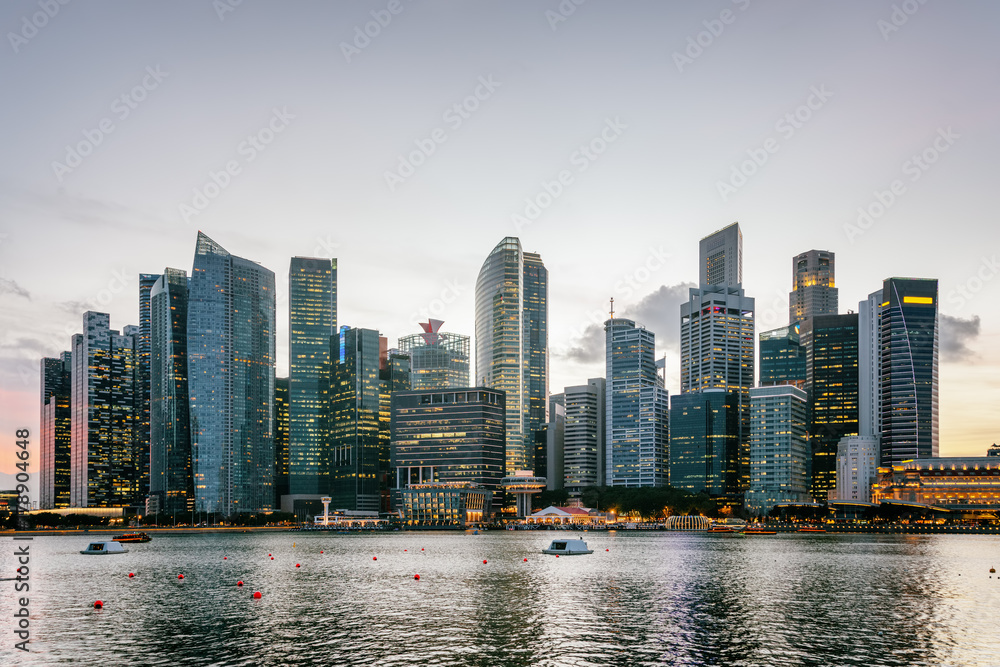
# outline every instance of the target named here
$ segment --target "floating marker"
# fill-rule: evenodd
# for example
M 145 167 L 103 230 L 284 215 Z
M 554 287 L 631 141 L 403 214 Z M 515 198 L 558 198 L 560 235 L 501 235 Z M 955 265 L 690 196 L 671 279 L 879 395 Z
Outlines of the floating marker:
M 487 564 L 487 560 L 485 558 L 483 561 L 483 564 Z
M 559 554 L 556 554 L 555 557 L 558 558 L 559 556 Z
M 227 560 L 227 557 L 225 556 L 224 555 L 223 560 Z
M 994 573 L 995 573 L 995 568 L 991 567 L 989 571 L 991 574 Z
M 373 556 L 373 561 L 377 561 L 377 557 L 375 556 Z
M 128 575 L 129 578 L 133 578 L 135 576 L 133 572 L 129 572 Z
M 320 554 L 322 554 L 325 552 L 322 550 L 321 549 Z
M 240 580 L 236 582 L 237 587 L 242 587 L 244 583 L 242 580 Z
M 184 575 L 182 574 L 178 574 L 177 577 L 177 579 L 181 580 L 184 579 Z
M 420 575 L 419 574 L 415 574 L 414 577 L 415 580 L 419 580 L 420 579 Z
M 102 609 L 103 607 L 103 603 L 101 600 L 97 600 L 93 603 L 93 607 L 96 609 Z
M 525 558 L 524 557 L 523 562 L 527 562 L 528 560 L 529 559 Z
M 298 563 L 294 566 L 297 568 L 301 567 L 300 566 L 300 564 Z
M 253 598 L 256 599 L 261 599 L 262 596 L 260 592 L 259 591 L 255 591 L 253 594 Z
M 421 551 L 424 551 L 426 549 L 422 548 L 421 547 Z
M 608 547 L 607 549 L 606 547 L 606 552 L 609 551 Z
M 270 559 L 270 560 L 274 560 L 274 559 L 273 555 Z

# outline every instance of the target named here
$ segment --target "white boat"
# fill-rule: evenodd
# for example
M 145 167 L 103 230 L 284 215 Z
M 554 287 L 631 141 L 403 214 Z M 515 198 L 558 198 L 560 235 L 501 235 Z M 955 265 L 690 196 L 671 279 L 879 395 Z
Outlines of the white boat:
M 541 553 L 551 555 L 575 555 L 590 554 L 594 552 L 588 549 L 585 541 L 581 539 L 557 539 L 552 541 L 548 549 L 543 549 Z
M 126 553 L 129 551 L 120 543 L 115 541 L 104 541 L 100 542 L 91 542 L 88 546 L 86 550 L 80 551 L 81 554 L 88 555 L 106 555 Z

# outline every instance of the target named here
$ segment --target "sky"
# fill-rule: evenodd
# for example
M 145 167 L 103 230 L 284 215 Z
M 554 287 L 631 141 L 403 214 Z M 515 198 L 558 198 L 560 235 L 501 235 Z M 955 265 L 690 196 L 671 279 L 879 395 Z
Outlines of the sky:
M 813 248 L 835 252 L 841 313 L 852 309 L 890 275 L 939 278 L 941 325 L 941 455 L 983 455 L 1000 430 L 995 404 L 1000 383 L 999 232 L 991 204 L 1000 150 L 1000 40 L 995 39 L 1000 7 L 996 2 L 714 0 L 703 2 L 564 0 L 461 2 L 439 0 L 82 2 L 11 0 L 0 5 L 0 77 L 5 93 L 0 118 L 0 486 L 14 470 L 14 430 L 30 428 L 32 470 L 38 471 L 39 359 L 66 350 L 87 309 L 109 312 L 114 330 L 138 322 L 138 273 L 191 268 L 197 231 L 277 274 L 277 375 L 287 375 L 287 272 L 292 255 L 338 258 L 339 324 L 377 329 L 394 342 L 431 316 L 446 321 L 443 330 L 472 336 L 475 279 L 486 255 L 505 236 L 519 236 L 526 251 L 539 252 L 549 271 L 550 392 L 604 375 L 600 327 L 613 296 L 616 312 L 654 331 L 671 393 L 678 391 L 678 308 L 697 276 L 698 239 L 737 220 L 744 235 L 744 290 L 756 299 L 758 332 L 786 325 L 793 255 Z

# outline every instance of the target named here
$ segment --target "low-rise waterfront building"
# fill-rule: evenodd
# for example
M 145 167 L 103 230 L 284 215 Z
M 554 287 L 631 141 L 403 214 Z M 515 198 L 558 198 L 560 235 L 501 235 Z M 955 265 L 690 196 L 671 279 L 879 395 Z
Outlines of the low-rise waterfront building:
M 933 458 L 915 459 L 891 466 L 878 468 L 878 482 L 873 494 L 875 502 L 892 500 L 938 506 L 956 510 L 1000 509 L 1000 461 L 995 457 L 941 457 Z
M 402 521 L 409 526 L 452 527 L 463 528 L 488 522 L 492 513 L 492 503 L 493 491 L 473 484 L 460 482 L 423 483 L 411 484 L 401 490 L 401 500 L 400 509 Z

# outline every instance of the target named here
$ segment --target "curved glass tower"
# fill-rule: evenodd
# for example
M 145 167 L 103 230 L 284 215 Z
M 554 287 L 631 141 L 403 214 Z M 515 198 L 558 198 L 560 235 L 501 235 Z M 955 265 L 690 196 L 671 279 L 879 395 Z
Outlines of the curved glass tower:
M 506 391 L 507 425 L 506 470 L 509 475 L 518 470 L 532 469 L 534 431 L 547 421 L 547 272 L 538 254 L 523 252 L 519 239 L 506 236 L 485 259 L 476 283 L 476 366 L 475 385 Z

